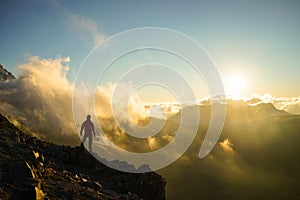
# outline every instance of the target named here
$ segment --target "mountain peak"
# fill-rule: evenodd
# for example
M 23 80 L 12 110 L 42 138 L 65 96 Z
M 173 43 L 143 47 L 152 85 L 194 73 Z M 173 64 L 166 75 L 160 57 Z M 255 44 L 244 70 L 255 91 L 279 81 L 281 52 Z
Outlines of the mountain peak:
M 271 116 L 286 115 L 290 113 L 285 112 L 287 111 L 277 109 L 271 102 L 267 102 L 269 103 L 262 103 L 255 105 L 257 106 L 253 106 L 251 107 L 255 108 L 256 112 L 258 112 L 262 114 Z
M 16 79 L 14 75 L 10 72 L 4 68 L 4 66 L 0 64 L 0 81 L 8 81 L 14 79 Z

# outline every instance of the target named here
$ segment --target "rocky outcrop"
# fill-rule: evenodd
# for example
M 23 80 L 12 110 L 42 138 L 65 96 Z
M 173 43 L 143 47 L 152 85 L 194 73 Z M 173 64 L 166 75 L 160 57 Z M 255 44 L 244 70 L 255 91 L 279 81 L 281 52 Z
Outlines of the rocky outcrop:
M 0 199 L 108 199 L 113 200 L 117 199 L 132 200 L 142 199 L 147 200 L 161 200 L 165 199 L 165 181 L 161 176 L 154 172 L 144 173 L 142 174 L 121 172 L 110 168 L 99 162 L 84 149 L 77 147 L 62 146 L 56 145 L 39 140 L 22 132 L 12 125 L 4 116 L 0 115 Z
M 0 81 L 8 81 L 14 79 L 16 79 L 14 75 L 12 75 L 12 73 L 8 71 L 0 64 Z

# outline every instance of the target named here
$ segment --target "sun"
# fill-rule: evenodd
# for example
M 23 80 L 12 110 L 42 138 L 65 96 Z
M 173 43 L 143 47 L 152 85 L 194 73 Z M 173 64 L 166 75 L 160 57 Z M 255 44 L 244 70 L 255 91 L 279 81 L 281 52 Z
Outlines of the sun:
M 232 97 L 233 98 L 237 98 L 244 94 L 246 89 L 247 83 L 247 79 L 243 76 L 239 74 L 235 74 L 230 76 L 229 77 L 225 83 L 225 89 L 226 93 Z

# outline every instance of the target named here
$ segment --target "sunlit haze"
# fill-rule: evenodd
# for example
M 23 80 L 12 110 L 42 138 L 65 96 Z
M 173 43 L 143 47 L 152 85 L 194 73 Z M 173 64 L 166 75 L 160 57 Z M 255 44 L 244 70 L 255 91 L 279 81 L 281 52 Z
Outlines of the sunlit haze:
M 228 0 L 224 1 L 178 0 L 123 0 L 119 1 L 105 0 L 90 1 L 70 0 L 3 0 L 0 7 L 0 115 L 1 119 L 0 176 L 0 198 L 13 199 L 33 194 L 43 194 L 46 199 L 112 199 L 183 200 L 187 199 L 236 200 L 256 199 L 261 200 L 299 200 L 300 160 L 300 51 L 300 0 L 254 0 L 248 1 Z M 48 181 L 54 177 L 53 190 L 62 196 L 51 196 Z M 23 175 L 29 177 L 26 185 L 30 190 L 23 189 Z M 55 186 L 56 181 L 64 185 L 68 183 L 66 187 Z M 76 189 L 79 195 L 75 197 L 71 191 Z M 15 173 L 20 171 L 24 172 L 20 178 Z M 18 181 L 11 181 L 10 177 L 17 177 Z M 2 171 L 10 165 L 14 168 Z M 127 182 L 127 176 L 134 182 Z

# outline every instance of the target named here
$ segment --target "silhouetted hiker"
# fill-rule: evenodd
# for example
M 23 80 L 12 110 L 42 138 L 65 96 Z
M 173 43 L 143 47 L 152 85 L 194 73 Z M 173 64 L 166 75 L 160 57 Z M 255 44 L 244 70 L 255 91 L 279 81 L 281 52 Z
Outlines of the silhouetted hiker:
M 87 115 L 87 117 L 86 121 L 83 122 L 81 127 L 80 134 L 82 137 L 82 133 L 84 130 L 84 134 L 81 145 L 83 147 L 84 144 L 87 138 L 89 139 L 89 151 L 92 152 L 92 140 L 93 138 L 92 133 L 94 136 L 95 137 L 94 125 L 92 121 L 91 120 L 91 116 L 89 115 Z

